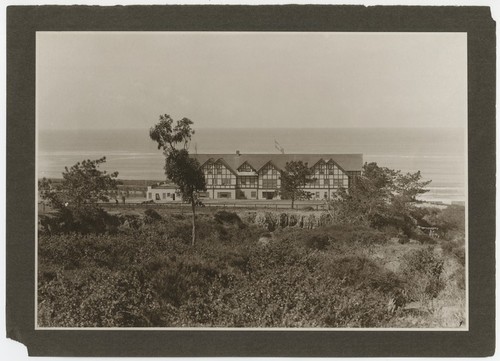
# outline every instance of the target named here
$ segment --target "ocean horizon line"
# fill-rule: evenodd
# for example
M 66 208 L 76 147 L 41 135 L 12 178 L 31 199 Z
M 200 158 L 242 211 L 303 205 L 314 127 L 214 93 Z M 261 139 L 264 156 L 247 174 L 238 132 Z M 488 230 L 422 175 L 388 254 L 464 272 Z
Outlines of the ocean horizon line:
M 361 130 L 365 129 L 370 130 L 374 129 L 387 130 L 426 130 L 430 129 L 441 130 L 466 130 L 465 126 L 461 127 L 455 126 L 441 126 L 425 127 L 421 126 L 405 127 L 369 127 L 371 126 L 363 127 L 358 126 L 346 127 L 313 127 L 315 126 L 299 127 L 294 126 L 288 127 L 284 126 L 262 127 L 240 127 L 234 126 L 221 127 L 219 126 L 209 127 L 198 126 L 194 128 L 195 132 L 198 130 L 272 130 L 301 130 L 308 129 L 321 130 L 325 129 L 332 130 L 336 129 L 343 130 L 351 129 L 356 130 Z M 103 131 L 148 131 L 153 125 L 149 127 L 131 128 L 94 128 L 80 129 L 68 128 L 46 129 L 38 129 L 39 132 L 46 132 L 69 131 L 75 132 L 86 131 L 98 132 Z

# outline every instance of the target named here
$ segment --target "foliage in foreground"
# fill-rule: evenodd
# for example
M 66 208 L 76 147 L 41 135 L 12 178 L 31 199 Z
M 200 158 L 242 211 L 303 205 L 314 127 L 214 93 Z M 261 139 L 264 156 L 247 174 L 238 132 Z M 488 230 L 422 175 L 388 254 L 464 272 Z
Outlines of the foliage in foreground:
M 195 248 L 190 246 L 191 236 L 189 221 L 182 216 L 157 216 L 150 212 L 139 225 L 130 222 L 120 227 L 117 234 L 69 235 L 41 235 L 39 242 L 39 325 L 65 327 L 142 327 L 211 326 L 234 327 L 383 327 L 403 316 L 405 304 L 437 299 L 443 287 L 443 257 L 434 250 L 422 246 L 406 254 L 399 270 L 393 271 L 386 268 L 370 251 L 387 247 L 387 235 L 375 229 L 344 226 L 331 226 L 312 230 L 286 229 L 269 233 L 253 225 L 243 223 L 235 213 L 221 212 L 215 216 L 199 215 L 199 241 Z

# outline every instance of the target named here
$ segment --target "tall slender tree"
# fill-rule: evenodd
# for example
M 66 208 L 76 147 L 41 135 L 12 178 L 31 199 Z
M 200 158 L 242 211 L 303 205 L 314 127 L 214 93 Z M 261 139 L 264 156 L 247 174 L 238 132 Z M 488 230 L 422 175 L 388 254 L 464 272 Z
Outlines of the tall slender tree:
M 195 159 L 189 156 L 189 146 L 192 135 L 196 132 L 190 127 L 193 123 L 190 119 L 186 118 L 177 121 L 175 125 L 173 120 L 168 114 L 160 115 L 159 121 L 155 126 L 150 129 L 150 138 L 157 143 L 159 149 L 163 149 L 164 154 L 166 159 L 164 168 L 166 176 L 178 186 L 183 201 L 191 204 L 192 214 L 192 245 L 196 244 L 196 206 L 202 203 L 198 197 L 198 192 L 206 191 L 206 182 L 199 162 Z

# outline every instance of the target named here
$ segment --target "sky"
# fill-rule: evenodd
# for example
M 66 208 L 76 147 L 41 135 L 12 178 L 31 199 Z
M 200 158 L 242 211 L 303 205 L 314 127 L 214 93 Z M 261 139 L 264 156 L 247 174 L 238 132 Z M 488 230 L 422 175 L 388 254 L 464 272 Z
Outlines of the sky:
M 465 127 L 467 116 L 467 41 L 465 33 L 381 33 L 179 32 L 37 32 L 37 82 L 36 91 L 38 128 L 42 130 L 131 129 L 147 129 L 157 122 L 160 114 L 170 114 L 174 119 L 191 118 L 197 128 L 233 127 L 286 128 L 407 127 Z

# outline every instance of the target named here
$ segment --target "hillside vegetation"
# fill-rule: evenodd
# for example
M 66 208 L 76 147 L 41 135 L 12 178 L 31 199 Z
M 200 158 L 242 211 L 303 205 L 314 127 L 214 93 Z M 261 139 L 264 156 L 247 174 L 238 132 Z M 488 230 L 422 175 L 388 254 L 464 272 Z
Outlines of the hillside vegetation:
M 395 227 L 387 226 L 376 228 L 364 225 L 342 224 L 320 225 L 313 229 L 277 225 L 272 230 L 247 215 L 228 212 L 205 212 L 198 217 L 198 238 L 196 246 L 191 246 L 191 217 L 159 209 L 110 215 L 106 228 L 95 232 L 64 231 L 48 217 L 41 221 L 38 245 L 38 325 L 44 327 L 371 327 L 465 327 L 465 261 L 463 207 L 451 206 L 444 210 L 421 208 L 419 220 L 431 226 L 439 225 L 443 231 L 437 239 L 415 232 L 409 236 Z

